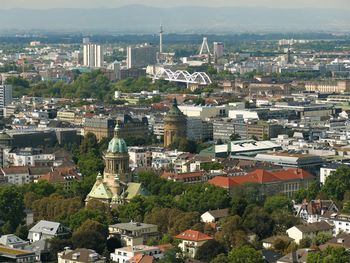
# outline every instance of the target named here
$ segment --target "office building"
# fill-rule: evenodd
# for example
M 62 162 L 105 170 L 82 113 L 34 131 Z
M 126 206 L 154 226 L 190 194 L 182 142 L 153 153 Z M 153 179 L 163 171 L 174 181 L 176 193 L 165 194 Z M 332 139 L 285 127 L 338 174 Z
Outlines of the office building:
M 127 51 L 127 68 L 143 68 L 149 66 L 147 65 L 152 65 L 156 64 L 157 60 L 157 49 L 155 46 L 146 43 L 142 45 L 134 47 L 130 46 L 128 46 Z
M 215 62 L 218 59 L 222 58 L 224 54 L 224 44 L 221 42 L 214 42 L 214 47 L 213 49 Z
M 11 104 L 12 102 L 12 86 L 10 85 L 0 85 L 0 108 L 3 108 Z
M 87 67 L 96 68 L 101 68 L 103 65 L 103 50 L 101 45 L 93 44 L 84 44 L 83 51 L 83 65 Z

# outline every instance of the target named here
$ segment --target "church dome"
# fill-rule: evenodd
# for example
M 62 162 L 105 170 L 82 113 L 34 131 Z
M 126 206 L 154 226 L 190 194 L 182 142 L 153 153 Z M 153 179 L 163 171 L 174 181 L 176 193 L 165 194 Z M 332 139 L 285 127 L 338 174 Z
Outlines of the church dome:
M 184 117 L 184 115 L 178 107 L 176 98 L 174 98 L 173 101 L 171 109 L 166 113 L 166 117 Z
M 121 138 L 119 138 L 120 128 L 118 124 L 118 122 L 115 128 L 115 134 L 111 141 L 110 141 L 108 146 L 107 153 L 128 153 L 128 149 L 125 141 Z

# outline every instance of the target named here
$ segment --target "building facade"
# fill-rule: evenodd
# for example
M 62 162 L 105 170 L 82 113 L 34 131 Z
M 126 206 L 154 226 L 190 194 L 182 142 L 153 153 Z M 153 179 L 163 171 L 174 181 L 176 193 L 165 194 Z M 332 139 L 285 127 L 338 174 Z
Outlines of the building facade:
M 85 44 L 83 47 L 83 65 L 87 67 L 96 68 L 101 68 L 103 65 L 103 49 L 101 45 L 93 44 L 92 44 L 88 43 L 90 44 Z

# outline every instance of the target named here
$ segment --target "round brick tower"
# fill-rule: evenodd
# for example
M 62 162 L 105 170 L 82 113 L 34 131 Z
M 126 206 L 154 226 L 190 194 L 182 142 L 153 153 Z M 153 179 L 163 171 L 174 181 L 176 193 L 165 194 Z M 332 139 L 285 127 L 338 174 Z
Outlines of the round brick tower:
M 186 116 L 178 109 L 176 98 L 174 98 L 173 102 L 172 107 L 167 113 L 164 118 L 164 147 L 168 147 L 174 142 L 175 138 L 186 138 Z

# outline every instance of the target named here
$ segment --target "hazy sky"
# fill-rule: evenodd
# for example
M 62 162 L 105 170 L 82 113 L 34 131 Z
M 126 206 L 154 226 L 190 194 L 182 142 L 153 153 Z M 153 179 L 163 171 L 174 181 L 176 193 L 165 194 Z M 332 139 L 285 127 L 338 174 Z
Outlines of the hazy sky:
M 350 0 L 215 0 L 217 1 L 209 0 L 135 0 L 0 0 L 1 5 L 0 6 L 1 9 L 14 8 L 34 8 L 32 9 L 41 8 L 79 8 L 83 7 L 87 8 L 106 7 L 117 7 L 125 5 L 136 4 L 164 7 L 184 5 L 218 6 L 256 6 L 286 8 L 295 8 L 312 7 L 323 8 L 350 9 Z

